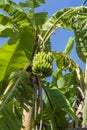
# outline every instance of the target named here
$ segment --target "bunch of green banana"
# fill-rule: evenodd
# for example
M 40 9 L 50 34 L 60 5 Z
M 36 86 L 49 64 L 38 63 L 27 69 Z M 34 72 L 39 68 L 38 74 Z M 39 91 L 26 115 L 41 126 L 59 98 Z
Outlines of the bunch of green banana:
M 32 70 L 34 74 L 41 76 L 45 76 L 46 77 L 51 75 L 52 73 L 52 67 L 53 57 L 51 52 L 45 53 L 47 52 L 38 52 L 34 57 L 33 61 Z

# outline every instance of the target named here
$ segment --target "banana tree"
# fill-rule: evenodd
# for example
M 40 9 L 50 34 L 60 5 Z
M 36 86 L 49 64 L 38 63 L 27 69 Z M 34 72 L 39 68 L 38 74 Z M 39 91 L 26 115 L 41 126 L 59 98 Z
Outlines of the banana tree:
M 84 100 L 84 92 L 86 81 L 85 79 L 85 84 L 83 78 L 84 78 L 84 74 L 81 69 L 75 61 L 70 58 L 70 54 L 74 44 L 74 38 L 71 37 L 64 51 L 62 52 L 55 52 L 55 50 L 51 50 L 51 45 L 50 36 L 59 28 L 71 30 L 75 31 L 76 46 L 77 54 L 85 63 L 86 59 L 86 51 L 83 49 L 86 49 L 86 16 L 87 8 L 84 6 L 63 9 L 55 13 L 51 18 L 47 19 L 47 12 L 35 13 L 34 9 L 38 7 L 46 2 L 43 0 L 25 0 L 25 2 L 21 2 L 17 4 L 11 0 L 0 0 L 0 7 L 1 11 L 0 16 L 0 37 L 7 38 L 7 42 L 2 45 L 0 49 L 0 68 L 1 66 L 0 73 L 0 129 L 3 130 L 20 130 L 18 129 L 25 130 L 57 130 L 69 128 L 73 127 L 73 124 L 75 124 L 75 127 L 80 127 L 79 123 L 83 117 L 83 127 L 87 126 L 86 125 L 86 102 L 84 109 L 84 116 L 79 117 L 78 109 L 83 102 L 82 106 L 83 108 Z M 56 66 L 57 68 L 56 72 L 53 72 L 53 62 L 56 62 Z M 52 77 L 52 82 L 47 82 L 46 78 L 50 76 Z M 80 56 L 81 52 L 83 54 Z M 63 125 L 61 124 L 63 120 Z
M 49 36 L 53 33 L 52 31 L 57 29 L 61 27 L 61 28 L 65 28 L 69 30 L 73 30 L 75 35 L 76 49 L 78 57 L 82 60 L 82 62 L 86 63 L 87 65 L 86 61 L 87 57 L 86 50 L 87 52 L 86 45 L 86 25 L 87 27 L 86 20 L 86 13 L 87 7 L 83 6 L 79 6 L 81 7 L 69 8 L 63 9 L 54 14 L 44 25 L 43 28 L 46 29 L 47 29 L 48 26 L 48 30 L 44 38 L 44 41 L 47 41 L 48 37 L 46 36 L 50 35 Z M 82 83 L 80 84 L 83 86 L 83 90 L 84 91 L 80 90 L 82 97 L 81 101 L 78 108 L 80 108 L 80 111 L 77 111 L 77 114 L 81 114 L 78 116 L 83 118 L 82 125 L 81 127 L 86 127 L 87 121 L 87 116 L 86 112 L 87 108 L 86 101 L 86 85 L 87 79 L 86 81 L 87 66 L 86 69 L 85 74 L 84 81 L 82 81 L 86 83 Z M 79 74 L 79 70 L 77 76 L 81 83 L 81 81 L 81 76 Z M 59 62 L 57 63 L 58 67 L 60 67 L 59 64 L 60 66 Z M 85 103 L 84 100 L 84 92 L 85 94 Z M 61 55 L 60 60 L 62 57 Z M 74 69 L 73 71 L 75 71 Z

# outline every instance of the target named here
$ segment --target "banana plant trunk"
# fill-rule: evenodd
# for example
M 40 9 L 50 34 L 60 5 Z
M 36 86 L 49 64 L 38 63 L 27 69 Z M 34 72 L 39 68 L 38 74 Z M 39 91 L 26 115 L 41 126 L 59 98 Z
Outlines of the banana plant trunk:
M 82 126 L 83 128 L 87 128 L 87 57 L 86 59 L 86 63 L 85 76 L 85 80 L 84 78 L 85 84 L 85 99 L 83 112 L 83 119 Z
M 23 110 L 22 122 L 24 127 L 25 128 L 21 128 L 21 130 L 31 130 L 32 124 L 33 111 L 33 107 L 29 105 L 29 106 L 26 107 L 30 110 L 28 112 L 25 110 Z

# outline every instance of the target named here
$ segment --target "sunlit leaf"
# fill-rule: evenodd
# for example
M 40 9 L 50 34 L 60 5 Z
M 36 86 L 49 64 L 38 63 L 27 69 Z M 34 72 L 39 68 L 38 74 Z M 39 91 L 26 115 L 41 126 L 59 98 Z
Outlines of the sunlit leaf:
M 72 37 L 70 37 L 66 46 L 64 50 L 64 52 L 66 55 L 70 55 L 71 52 L 73 48 L 74 44 L 74 38 Z
M 31 59 L 34 46 L 34 31 L 33 31 L 31 26 L 29 25 L 25 26 L 27 25 L 24 26 L 20 28 L 20 32 L 16 32 L 12 33 L 12 34 L 9 40 L 8 39 L 8 43 L 7 43 L 0 48 L 0 67 L 1 65 L 0 74 L 1 72 L 0 78 L 1 83 L 3 80 L 7 80 L 10 73 L 15 70 L 23 68 L 26 63 L 30 61 L 27 61 Z
M 71 8 L 67 8 L 65 9 L 60 10 L 51 16 L 51 18 L 49 18 L 47 22 L 43 25 L 43 30 L 49 30 L 51 28 L 55 29 L 58 28 L 62 28 L 60 27 L 65 28 L 70 28 L 71 29 L 70 21 L 71 17 L 69 20 L 69 16 L 67 19 L 66 16 L 67 15 L 71 16 L 70 15 L 71 12 L 74 13 L 73 10 L 75 9 Z
M 17 40 L 17 43 L 12 45 L 8 45 L 8 43 L 4 44 L 0 49 L 0 91 L 2 88 L 2 90 L 7 86 L 3 86 L 3 83 L 6 81 L 7 81 L 9 75 L 12 71 L 23 68 L 24 66 L 28 61 L 28 60 L 23 49 L 23 46 L 20 42 L 20 40 Z M 4 82 L 3 81 L 4 79 Z

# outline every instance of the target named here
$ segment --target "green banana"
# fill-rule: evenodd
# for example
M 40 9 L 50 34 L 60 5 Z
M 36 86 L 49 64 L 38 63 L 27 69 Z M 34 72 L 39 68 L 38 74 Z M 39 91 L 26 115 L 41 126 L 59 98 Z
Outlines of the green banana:
M 48 77 L 46 76 L 50 76 L 52 74 L 52 70 L 53 66 L 52 68 L 53 57 L 51 52 L 45 53 L 47 52 L 39 52 L 34 56 L 33 61 L 32 68 L 32 72 L 37 75 L 41 75 L 42 77 L 42 75 Z

